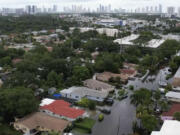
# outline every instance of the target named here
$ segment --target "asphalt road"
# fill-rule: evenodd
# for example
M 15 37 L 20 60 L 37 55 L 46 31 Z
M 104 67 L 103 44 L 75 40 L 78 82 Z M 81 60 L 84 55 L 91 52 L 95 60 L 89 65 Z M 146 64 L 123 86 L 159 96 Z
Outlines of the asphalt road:
M 92 130 L 92 135 L 129 135 L 127 134 L 132 133 L 132 123 L 134 119 L 135 121 L 135 108 L 130 102 L 129 95 L 128 98 L 125 99 L 121 101 L 115 101 L 111 109 L 111 114 L 109 115 L 105 115 L 105 117 L 103 121 L 101 122 L 96 122 L 96 123 Z

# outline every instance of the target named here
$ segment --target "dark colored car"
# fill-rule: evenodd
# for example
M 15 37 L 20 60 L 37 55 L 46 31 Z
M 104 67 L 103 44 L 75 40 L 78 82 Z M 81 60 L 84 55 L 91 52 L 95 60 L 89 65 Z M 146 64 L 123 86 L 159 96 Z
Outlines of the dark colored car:
M 112 105 L 114 102 L 113 98 L 107 98 L 105 101 L 106 104 L 108 104 Z
M 122 100 L 128 97 L 128 95 L 126 94 L 124 95 L 119 97 L 120 100 Z

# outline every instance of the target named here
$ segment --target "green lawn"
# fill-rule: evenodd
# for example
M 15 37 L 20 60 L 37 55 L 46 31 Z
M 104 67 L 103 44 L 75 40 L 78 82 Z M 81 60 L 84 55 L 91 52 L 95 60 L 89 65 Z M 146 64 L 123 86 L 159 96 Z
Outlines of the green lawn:
M 73 131 L 83 133 L 90 133 L 92 128 L 93 128 L 94 125 L 96 121 L 92 119 L 88 118 L 86 118 L 80 121 L 75 122 L 74 125 Z
M 81 121 L 76 123 L 76 125 L 78 125 L 83 126 L 88 128 L 92 128 L 95 123 L 95 120 L 88 118 L 86 118 Z

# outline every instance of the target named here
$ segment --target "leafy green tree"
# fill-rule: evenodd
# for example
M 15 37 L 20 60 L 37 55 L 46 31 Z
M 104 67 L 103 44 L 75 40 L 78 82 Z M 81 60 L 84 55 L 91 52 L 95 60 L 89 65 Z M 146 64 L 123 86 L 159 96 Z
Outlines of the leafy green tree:
M 1 128 L 0 133 L 0 135 L 22 135 L 22 134 L 14 129 L 12 129 L 14 128 L 9 126 L 9 125 L 4 124 L 0 124 L 0 130 Z
M 90 78 L 90 73 L 88 68 L 87 67 L 79 66 L 75 66 L 73 69 L 72 74 L 73 72 L 73 76 L 77 81 L 81 82 L 86 79 Z
M 175 112 L 173 116 L 174 118 L 175 119 L 179 121 L 180 121 L 180 112 Z
M 18 87 L 14 88 L 4 89 L 0 91 L 0 116 L 2 116 L 4 120 L 4 122 L 9 122 L 13 120 L 15 116 L 16 117 L 22 117 L 37 110 L 39 106 L 39 104 L 37 100 L 35 99 L 34 94 L 32 91 L 32 90 L 22 87 Z
M 155 116 L 148 114 L 143 114 L 145 115 L 141 116 L 141 120 L 143 128 L 145 128 L 148 132 L 152 132 L 157 126 L 158 121 L 157 120 Z
M 136 105 L 150 105 L 152 102 L 151 97 L 152 95 L 151 91 L 148 90 L 144 88 L 140 88 L 142 89 L 135 91 L 133 95 L 131 95 L 131 103 L 132 103 Z
M 121 55 L 112 53 L 105 53 L 103 54 L 97 58 L 95 65 L 95 69 L 99 72 L 108 71 L 116 73 L 119 73 L 119 68 L 122 67 L 123 57 L 122 59 Z
M 161 92 L 158 90 L 154 92 L 154 95 L 153 95 L 156 100 L 159 100 L 161 97 Z
M 19 86 L 30 87 L 28 86 L 34 84 L 38 85 L 39 83 L 39 81 L 36 77 L 34 73 L 31 73 L 28 71 L 23 72 L 17 71 L 12 74 L 10 76 L 5 82 L 5 84 L 4 82 L 5 87 L 14 87 Z
M 85 107 L 91 109 L 89 110 L 94 110 L 96 106 L 95 102 L 90 100 L 86 98 L 82 98 L 78 103 L 79 106 Z
M 52 71 L 48 74 L 47 79 L 47 85 L 50 87 L 56 87 L 60 88 L 63 87 L 63 79 L 61 74 L 58 75 L 56 72 Z

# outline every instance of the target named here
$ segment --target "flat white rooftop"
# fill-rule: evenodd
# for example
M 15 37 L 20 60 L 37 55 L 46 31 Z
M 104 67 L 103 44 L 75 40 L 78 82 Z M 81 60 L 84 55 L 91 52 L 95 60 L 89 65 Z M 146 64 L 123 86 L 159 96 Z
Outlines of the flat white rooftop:
M 47 98 L 46 98 L 42 100 L 40 106 L 48 105 L 55 101 L 55 100 Z
M 169 98 L 173 98 L 180 99 L 180 92 L 173 92 L 171 91 L 167 93 L 166 94 L 165 96 Z M 180 135 L 180 134 L 179 133 L 179 135 Z
M 175 120 L 166 120 L 163 124 L 161 130 L 159 131 L 154 131 L 150 134 L 153 135 L 180 135 L 180 122 Z
M 127 45 L 134 45 L 134 43 L 132 41 L 138 38 L 140 36 L 137 34 L 131 34 L 131 35 L 126 37 L 114 40 L 114 43 L 122 44 Z
M 163 44 L 165 40 L 163 39 L 151 39 L 153 40 L 149 41 L 147 47 L 153 48 L 157 48 L 162 44 Z

